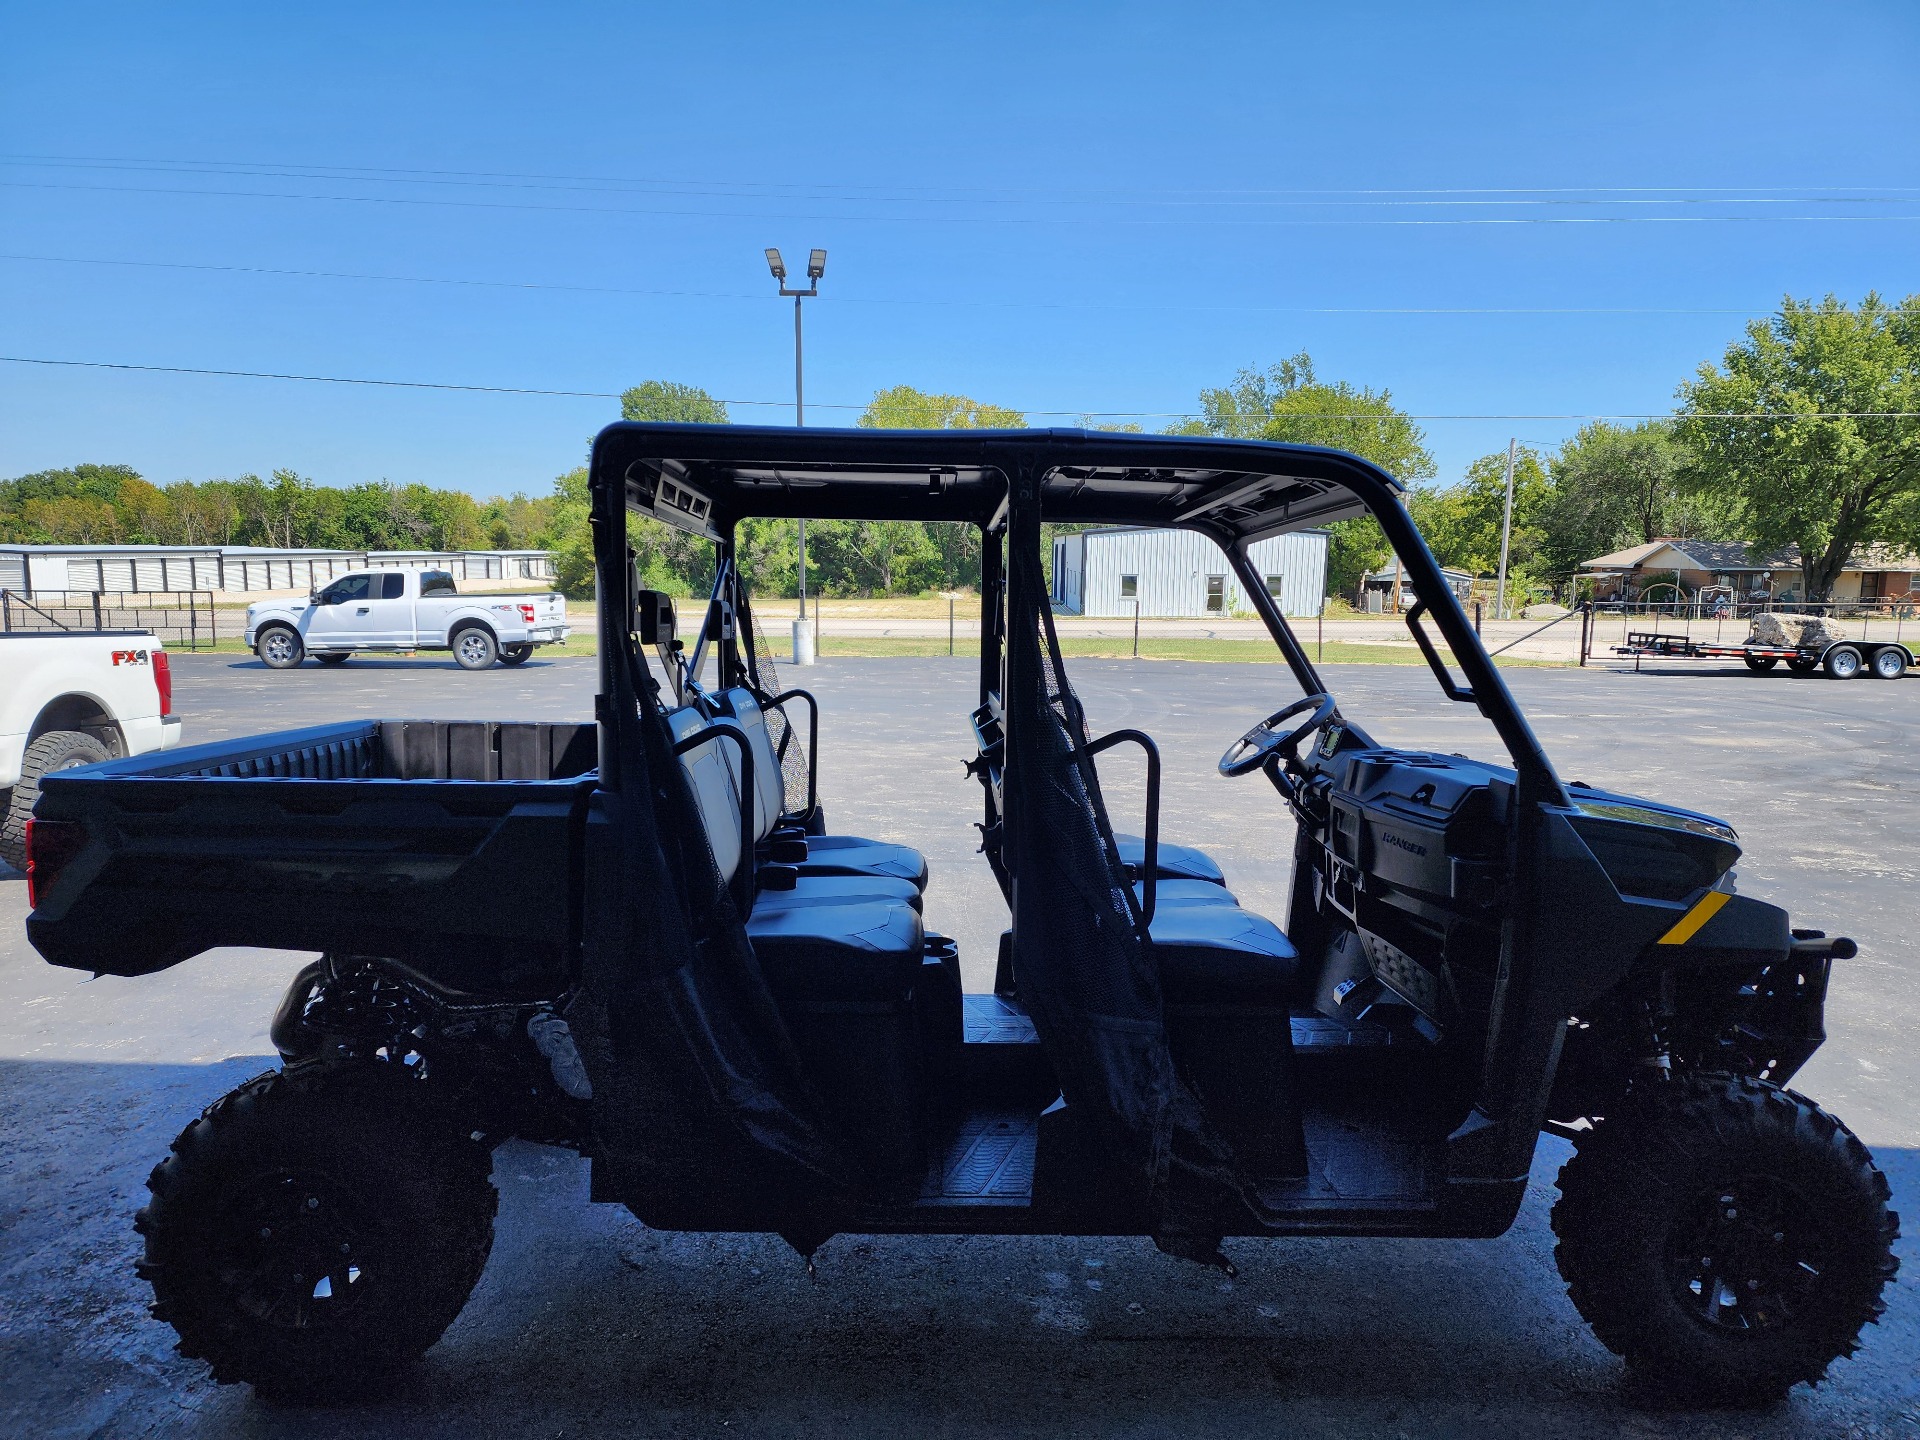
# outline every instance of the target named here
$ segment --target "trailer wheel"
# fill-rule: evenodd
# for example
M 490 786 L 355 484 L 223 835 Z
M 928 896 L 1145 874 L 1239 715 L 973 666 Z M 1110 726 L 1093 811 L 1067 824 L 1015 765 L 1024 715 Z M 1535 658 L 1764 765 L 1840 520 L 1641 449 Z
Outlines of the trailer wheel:
M 301 1064 L 257 1077 L 220 1099 L 182 1133 L 148 1180 L 152 1197 L 135 1222 L 146 1243 L 138 1273 L 154 1287 L 153 1314 L 177 1330 L 181 1355 L 205 1360 L 220 1383 L 248 1383 L 272 1395 L 309 1401 L 354 1400 L 426 1351 L 459 1313 L 488 1260 L 497 1201 L 487 1149 L 424 1093 L 425 1085 L 401 1066 Z
M 1882 1290 L 1898 1269 L 1891 1243 L 1899 1236 L 1887 1182 L 1857 1138 L 1809 1099 L 1749 1077 L 1696 1073 L 1630 1091 L 1626 1105 L 1584 1135 L 1559 1178 L 1560 1197 L 1552 1216 L 1558 1265 L 1575 1305 L 1602 1342 L 1666 1397 L 1683 1402 L 1750 1404 L 1777 1400 L 1798 1382 L 1818 1383 L 1834 1359 L 1854 1353 L 1860 1331 L 1883 1312 Z
M 26 866 L 25 827 L 39 796 L 39 781 L 48 774 L 110 759 L 108 748 L 92 736 L 79 731 L 52 731 L 36 737 L 23 753 L 19 781 L 9 790 L 0 791 L 0 858 L 22 872 Z
M 484 670 L 493 666 L 499 655 L 499 648 L 493 633 L 481 624 L 472 624 L 456 633 L 452 638 L 451 647 L 457 664 L 463 669 L 473 671 Z
M 517 643 L 501 647 L 498 660 L 502 665 L 517 666 L 526 662 L 533 655 L 534 647 L 531 643 Z
M 1877 678 L 1888 679 L 1897 679 L 1904 675 L 1908 667 L 1908 659 L 1905 651 L 1897 646 L 1887 646 L 1876 651 L 1869 663 L 1872 674 Z
M 1849 645 L 1839 645 L 1827 650 L 1822 662 L 1825 673 L 1831 678 L 1842 680 L 1852 678 L 1859 674 L 1863 667 L 1863 658 L 1859 650 Z
M 1778 657 L 1748 654 L 1743 657 L 1746 665 L 1752 672 L 1761 673 L 1774 669 L 1778 662 Z
M 284 625 L 274 625 L 261 632 L 256 639 L 256 653 L 263 663 L 270 668 L 282 669 L 297 667 L 305 657 L 304 643 L 296 631 Z

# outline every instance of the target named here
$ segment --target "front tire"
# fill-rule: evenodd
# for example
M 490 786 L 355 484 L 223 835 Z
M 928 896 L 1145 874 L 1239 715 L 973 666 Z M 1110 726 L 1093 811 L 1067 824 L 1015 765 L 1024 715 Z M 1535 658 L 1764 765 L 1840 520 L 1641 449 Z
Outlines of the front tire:
M 45 775 L 111 759 L 108 748 L 92 736 L 78 731 L 54 731 L 41 735 L 28 745 L 22 757 L 20 778 L 10 791 L 0 791 L 5 806 L 0 806 L 0 857 L 17 870 L 24 871 L 26 865 L 25 842 L 26 824 L 40 795 L 39 781 Z
M 533 655 L 534 647 L 531 643 L 517 643 L 501 647 L 499 654 L 499 663 L 508 666 L 517 666 L 526 662 Z
M 300 635 L 289 627 L 277 625 L 264 630 L 256 639 L 256 654 L 268 668 L 285 669 L 297 667 L 305 657 L 305 647 Z
M 1805 1097 L 1747 1077 L 1700 1074 L 1635 1088 L 1623 1109 L 1583 1136 L 1559 1178 L 1561 1197 L 1552 1213 L 1559 1267 L 1575 1305 L 1602 1342 L 1667 1397 L 1684 1402 L 1755 1404 L 1776 1401 L 1798 1382 L 1819 1382 L 1834 1359 L 1854 1352 L 1860 1330 L 1883 1312 L 1882 1289 L 1898 1268 L 1891 1246 L 1899 1233 L 1887 1181 L 1849 1130 Z
M 1821 663 L 1828 677 L 1840 680 L 1853 678 L 1861 672 L 1864 662 L 1860 651 L 1849 645 L 1838 645 L 1827 651 Z
M 423 1083 L 399 1065 L 328 1066 L 306 1063 L 256 1077 L 219 1100 L 181 1134 L 147 1181 L 153 1197 L 135 1220 L 146 1245 L 138 1273 L 154 1287 L 153 1315 L 175 1327 L 182 1356 L 206 1360 L 218 1383 L 244 1382 L 272 1395 L 315 1401 L 356 1399 L 428 1350 L 457 1315 L 485 1267 L 497 1204 L 487 1149 L 423 1093 Z
M 479 671 L 492 667 L 499 657 L 499 647 L 493 634 L 483 626 L 475 625 L 459 631 L 452 639 L 451 648 L 457 664 L 464 670 Z

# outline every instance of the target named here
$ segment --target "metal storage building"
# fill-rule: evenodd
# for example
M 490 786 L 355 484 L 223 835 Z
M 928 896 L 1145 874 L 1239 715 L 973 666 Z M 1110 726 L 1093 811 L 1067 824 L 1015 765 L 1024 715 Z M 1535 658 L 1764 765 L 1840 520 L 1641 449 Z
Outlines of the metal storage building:
M 221 546 L 117 545 L 0 545 L 0 587 L 26 596 L 79 593 L 164 594 L 202 592 L 306 591 L 348 571 L 371 568 L 450 570 L 457 580 L 543 581 L 554 577 L 551 554 L 544 551 L 377 551 Z
M 1067 611 L 1097 617 L 1132 617 L 1136 604 L 1141 617 L 1182 618 L 1252 613 L 1240 583 L 1219 547 L 1204 535 L 1189 530 L 1109 526 L 1056 536 L 1053 545 L 1053 601 Z M 1306 530 L 1260 540 L 1250 547 L 1250 557 L 1285 616 L 1311 616 L 1320 612 L 1325 591 L 1328 531 Z

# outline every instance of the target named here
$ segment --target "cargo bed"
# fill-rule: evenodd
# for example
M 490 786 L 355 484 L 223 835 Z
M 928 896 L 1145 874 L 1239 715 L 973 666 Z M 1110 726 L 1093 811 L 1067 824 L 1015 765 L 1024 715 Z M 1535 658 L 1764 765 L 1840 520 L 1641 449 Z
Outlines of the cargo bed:
M 565 961 L 579 935 L 579 847 L 598 756 L 593 724 L 381 720 L 340 723 L 114 761 L 46 777 L 35 825 L 64 828 L 34 877 L 37 903 L 27 923 L 33 944 L 53 963 L 117 976 L 152 973 L 216 946 L 250 945 L 388 956 L 443 990 L 543 993 L 564 982 Z

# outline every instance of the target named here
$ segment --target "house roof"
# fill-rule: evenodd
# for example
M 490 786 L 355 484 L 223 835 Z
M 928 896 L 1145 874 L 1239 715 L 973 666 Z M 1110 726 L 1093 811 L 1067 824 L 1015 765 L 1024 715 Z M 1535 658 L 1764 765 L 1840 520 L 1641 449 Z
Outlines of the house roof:
M 1739 572 L 1754 573 L 1797 570 L 1801 560 L 1796 544 L 1757 556 L 1746 542 L 1687 539 L 1661 539 L 1582 562 L 1581 571 L 1636 571 L 1660 552 L 1671 549 L 1690 562 L 1688 568 L 1715 573 Z M 1920 557 L 1891 542 L 1875 542 L 1856 549 L 1843 568 L 1847 570 L 1920 570 Z M 1671 570 L 1670 564 L 1651 567 L 1656 570 Z

